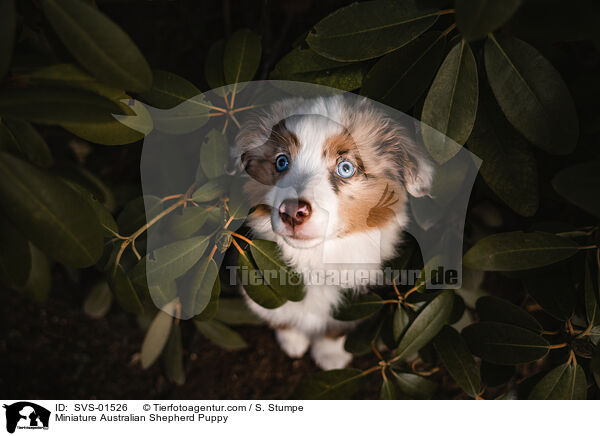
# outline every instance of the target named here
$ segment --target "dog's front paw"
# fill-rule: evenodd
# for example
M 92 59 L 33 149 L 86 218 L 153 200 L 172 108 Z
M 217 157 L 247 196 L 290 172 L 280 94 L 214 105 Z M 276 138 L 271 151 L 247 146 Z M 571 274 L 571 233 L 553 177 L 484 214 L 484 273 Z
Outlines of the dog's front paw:
M 288 356 L 292 358 L 301 358 L 306 352 L 310 344 L 310 340 L 304 333 L 292 328 L 288 328 L 286 329 L 276 329 L 276 336 L 281 347 Z
M 349 364 L 353 357 L 351 353 L 347 352 L 344 348 L 345 336 L 333 339 L 325 337 L 317 339 L 312 343 L 311 354 L 314 360 L 319 367 L 325 370 L 338 369 L 346 367 Z

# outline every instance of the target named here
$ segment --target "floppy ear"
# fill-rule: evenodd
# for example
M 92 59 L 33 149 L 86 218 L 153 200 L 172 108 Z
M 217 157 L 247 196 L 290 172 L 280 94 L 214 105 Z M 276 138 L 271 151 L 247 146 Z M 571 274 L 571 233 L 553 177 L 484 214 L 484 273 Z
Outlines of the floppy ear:
M 408 193 L 414 197 L 421 197 L 429 194 L 432 184 L 434 172 L 434 167 L 427 157 L 424 156 L 419 150 L 412 149 L 409 158 L 412 164 L 407 170 L 405 174 L 405 186 Z

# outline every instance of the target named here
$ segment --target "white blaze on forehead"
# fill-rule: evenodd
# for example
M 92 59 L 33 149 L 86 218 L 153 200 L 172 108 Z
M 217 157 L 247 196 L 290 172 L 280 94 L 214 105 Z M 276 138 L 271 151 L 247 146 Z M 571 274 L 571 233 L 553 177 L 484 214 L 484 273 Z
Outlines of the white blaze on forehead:
M 286 121 L 286 128 L 295 135 L 298 140 L 300 146 L 298 155 L 294 158 L 294 165 L 301 171 L 312 172 L 326 169 L 327 165 L 324 158 L 324 153 L 327 139 L 339 134 L 343 131 L 343 126 L 324 115 L 300 115 L 289 117 Z
M 268 194 L 269 203 L 273 205 L 272 216 L 274 230 L 279 231 L 283 226 L 278 217 L 279 206 L 284 200 L 298 198 L 309 202 L 312 209 L 311 217 L 298 232 L 319 239 L 335 236 L 338 218 L 337 199 L 329 180 L 331 170 L 328 166 L 324 154 L 327 139 L 341 132 L 344 128 L 333 120 L 321 115 L 295 115 L 286 119 L 285 128 L 296 136 L 299 150 L 291 157 L 289 168 L 283 176 Z

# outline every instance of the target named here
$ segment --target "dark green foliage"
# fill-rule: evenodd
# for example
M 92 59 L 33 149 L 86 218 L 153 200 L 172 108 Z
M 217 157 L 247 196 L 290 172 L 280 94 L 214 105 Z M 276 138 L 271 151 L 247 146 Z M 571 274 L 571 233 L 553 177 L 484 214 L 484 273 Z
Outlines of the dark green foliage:
M 566 363 L 555 368 L 550 371 L 536 384 L 528 399 L 540 400 L 538 399 L 549 400 L 581 400 L 586 399 L 587 384 L 584 371 L 582 367 L 576 364 Z
M 307 82 L 355 92 L 412 115 L 427 125 L 419 132 L 432 160 L 441 165 L 429 202 L 450 200 L 461 185 L 464 169 L 454 156 L 463 144 L 482 160 L 479 179 L 474 186 L 465 225 L 464 265 L 469 268 L 459 291 L 429 291 L 422 280 L 417 286 L 377 287 L 364 294 L 349 291 L 333 316 L 359 325 L 346 336 L 345 350 L 361 356 L 360 367 L 307 374 L 295 389 L 295 398 L 328 399 L 356 398 L 364 390 L 383 399 L 476 398 L 597 399 L 600 392 L 600 295 L 599 282 L 600 154 L 598 150 L 598 78 L 599 70 L 598 2 L 555 0 L 374 0 L 339 6 L 336 11 L 320 4 L 308 27 L 278 42 L 260 23 L 239 22 L 198 47 L 196 35 L 186 40 L 176 57 L 199 57 L 205 64 L 186 71 L 153 70 L 133 39 L 147 51 L 138 31 L 130 37 L 104 10 L 104 2 L 73 0 L 0 0 L 0 284 L 43 304 L 58 278 L 68 276 L 82 288 L 82 310 L 93 319 L 122 310 L 137 316 L 146 333 L 140 352 L 143 369 L 161 359 L 167 378 L 175 384 L 185 384 L 189 355 L 188 333 L 232 351 L 246 347 L 244 326 L 263 324 L 219 277 L 219 260 L 233 252 L 242 271 L 266 280 L 244 286 L 250 299 L 268 309 L 304 298 L 305 288 L 285 280 L 297 274 L 286 265 L 274 243 L 245 237 L 230 230 L 245 219 L 249 204 L 240 183 L 226 183 L 231 144 L 225 132 L 237 133 L 237 122 L 207 132 L 194 157 L 199 163 L 190 187 L 184 174 L 170 174 L 165 193 L 142 197 L 138 184 L 140 142 L 151 130 L 179 136 L 203 127 L 210 117 L 225 115 L 244 82 L 265 78 Z M 427 271 L 408 236 L 406 254 L 391 262 L 398 267 Z M 416 223 L 426 222 L 417 200 L 409 200 Z M 148 246 L 147 231 L 151 225 L 163 239 Z M 167 60 L 152 58 L 152 66 L 169 69 Z M 222 87 L 215 92 L 204 96 L 203 90 Z M 446 135 L 441 148 L 438 131 Z M 264 270 L 277 272 L 268 279 Z
M 464 340 L 458 332 L 449 326 L 445 326 L 435 339 L 434 344 L 437 351 L 445 367 L 460 387 L 468 394 L 472 397 L 477 397 L 481 390 L 481 381 L 478 367 Z
M 494 322 L 482 322 L 471 325 L 464 329 L 463 334 L 472 352 L 486 361 L 501 365 L 513 365 L 535 361 L 540 359 L 548 353 L 550 344 L 540 335 L 526 329 L 509 324 Z
M 363 380 L 363 373 L 360 369 L 348 368 L 344 369 L 326 371 L 310 375 L 301 381 L 293 397 L 304 399 L 343 399 L 352 397 L 358 390 Z

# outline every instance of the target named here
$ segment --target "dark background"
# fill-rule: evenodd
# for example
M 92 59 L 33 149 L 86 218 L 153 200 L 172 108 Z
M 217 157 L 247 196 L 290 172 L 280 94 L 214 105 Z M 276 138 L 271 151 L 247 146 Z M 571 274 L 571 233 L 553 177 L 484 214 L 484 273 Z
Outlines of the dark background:
M 82 305 L 92 286 L 105 276 L 97 268 L 75 269 L 55 263 L 52 267 L 52 287 L 50 298 L 41 304 L 16 291 L 0 286 L 0 392 L 4 398 L 39 399 L 47 398 L 134 399 L 244 399 L 289 397 L 304 376 L 319 371 L 308 355 L 298 360 L 291 360 L 280 350 L 270 329 L 263 326 L 236 326 L 235 330 L 248 342 L 248 347 L 239 351 L 227 351 L 213 344 L 199 334 L 192 323 L 181 323 L 186 382 L 180 387 L 167 379 L 160 360 L 147 370 L 140 368 L 139 351 L 145 333 L 134 316 L 125 313 L 115 302 L 104 319 L 92 320 L 83 313 Z M 484 235 L 533 228 L 553 228 L 549 223 L 560 222 L 572 229 L 597 225 L 585 244 L 598 243 L 597 218 L 559 197 L 552 187 L 551 180 L 561 169 L 578 163 L 598 160 L 599 122 L 597 103 L 600 98 L 600 34 L 596 20 L 576 8 L 591 2 L 573 2 L 573 7 L 546 9 L 542 0 L 527 0 L 527 5 L 499 32 L 519 38 L 534 46 L 557 70 L 567 85 L 577 108 L 581 134 L 575 152 L 565 156 L 551 155 L 537 148 L 532 149 L 537 165 L 540 205 L 534 216 L 521 216 L 500 200 L 479 176 L 472 194 L 465 236 L 465 248 L 469 248 Z M 152 68 L 172 72 L 186 79 L 203 91 L 210 89 L 205 79 L 204 66 L 207 53 L 212 44 L 228 37 L 240 28 L 249 28 L 261 36 L 262 60 L 255 79 L 267 79 L 275 64 L 321 19 L 350 2 L 333 0 L 237 1 L 153 0 L 95 0 L 100 9 L 124 29 L 139 48 Z M 48 144 L 56 161 L 76 161 L 70 141 L 78 141 L 89 152 L 85 166 L 112 189 L 120 209 L 127 200 L 141 194 L 139 175 L 140 143 L 116 146 L 88 145 L 59 127 L 35 125 Z M 566 350 L 556 350 L 548 359 L 512 368 L 481 364 L 481 371 L 490 399 L 507 390 L 493 388 L 504 383 L 531 389 L 549 367 L 566 361 Z M 533 314 L 547 330 L 564 329 L 564 324 L 543 311 L 525 290 L 519 278 L 496 273 L 487 273 L 481 288 L 515 304 Z M 462 399 L 469 398 L 454 382 L 446 370 L 442 369 L 431 377 L 439 386 L 435 398 Z M 372 373 L 356 398 L 378 398 L 382 380 L 378 373 Z M 577 256 L 578 311 L 581 316 L 584 252 Z M 353 367 L 364 368 L 378 364 L 374 355 L 354 359 Z M 470 42 L 480 65 L 484 40 Z M 444 30 L 453 20 L 448 16 L 441 16 L 434 30 Z M 36 0 L 18 0 L 18 6 L 36 7 Z M 423 97 L 410 113 L 419 119 Z M 594 386 L 587 398 L 598 398 L 598 391 Z M 480 91 L 488 86 L 480 73 Z M 563 333 L 552 338 L 555 343 L 563 340 Z M 588 193 L 600 201 L 598 191 Z M 70 60 L 66 49 L 61 61 Z M 589 376 L 586 384 L 591 387 L 594 383 Z
M 238 352 L 226 351 L 201 338 L 190 323 L 183 330 L 185 360 L 189 364 L 186 385 L 179 387 L 166 380 L 160 363 L 143 372 L 135 359 L 144 336 L 133 317 L 123 312 L 115 305 L 103 320 L 90 320 L 81 308 L 89 287 L 98 276 L 94 269 L 71 272 L 81 276 L 82 284 L 75 285 L 61 265 L 54 265 L 51 298 L 41 306 L 15 291 L 0 287 L 0 390 L 3 398 L 76 398 L 109 399 L 178 398 L 243 399 L 288 397 L 304 374 L 318 370 L 308 355 L 294 362 L 280 350 L 270 329 L 263 327 L 247 327 L 239 330 L 250 346 Z M 264 54 L 257 78 L 265 78 L 276 61 L 290 50 L 292 42 L 322 17 L 349 2 L 335 1 L 198 1 L 194 0 L 112 1 L 98 1 L 102 10 L 124 29 L 138 46 L 152 67 L 173 72 L 187 79 L 203 90 L 208 89 L 203 72 L 205 55 L 212 42 L 229 36 L 237 28 L 248 27 L 261 35 Z M 109 184 L 128 186 L 139 190 L 139 160 L 141 144 L 112 147 L 99 146 L 99 159 L 110 164 L 104 179 Z M 56 155 L 64 147 L 62 132 L 46 127 L 45 136 Z M 375 386 L 367 395 L 376 398 L 379 389 Z

